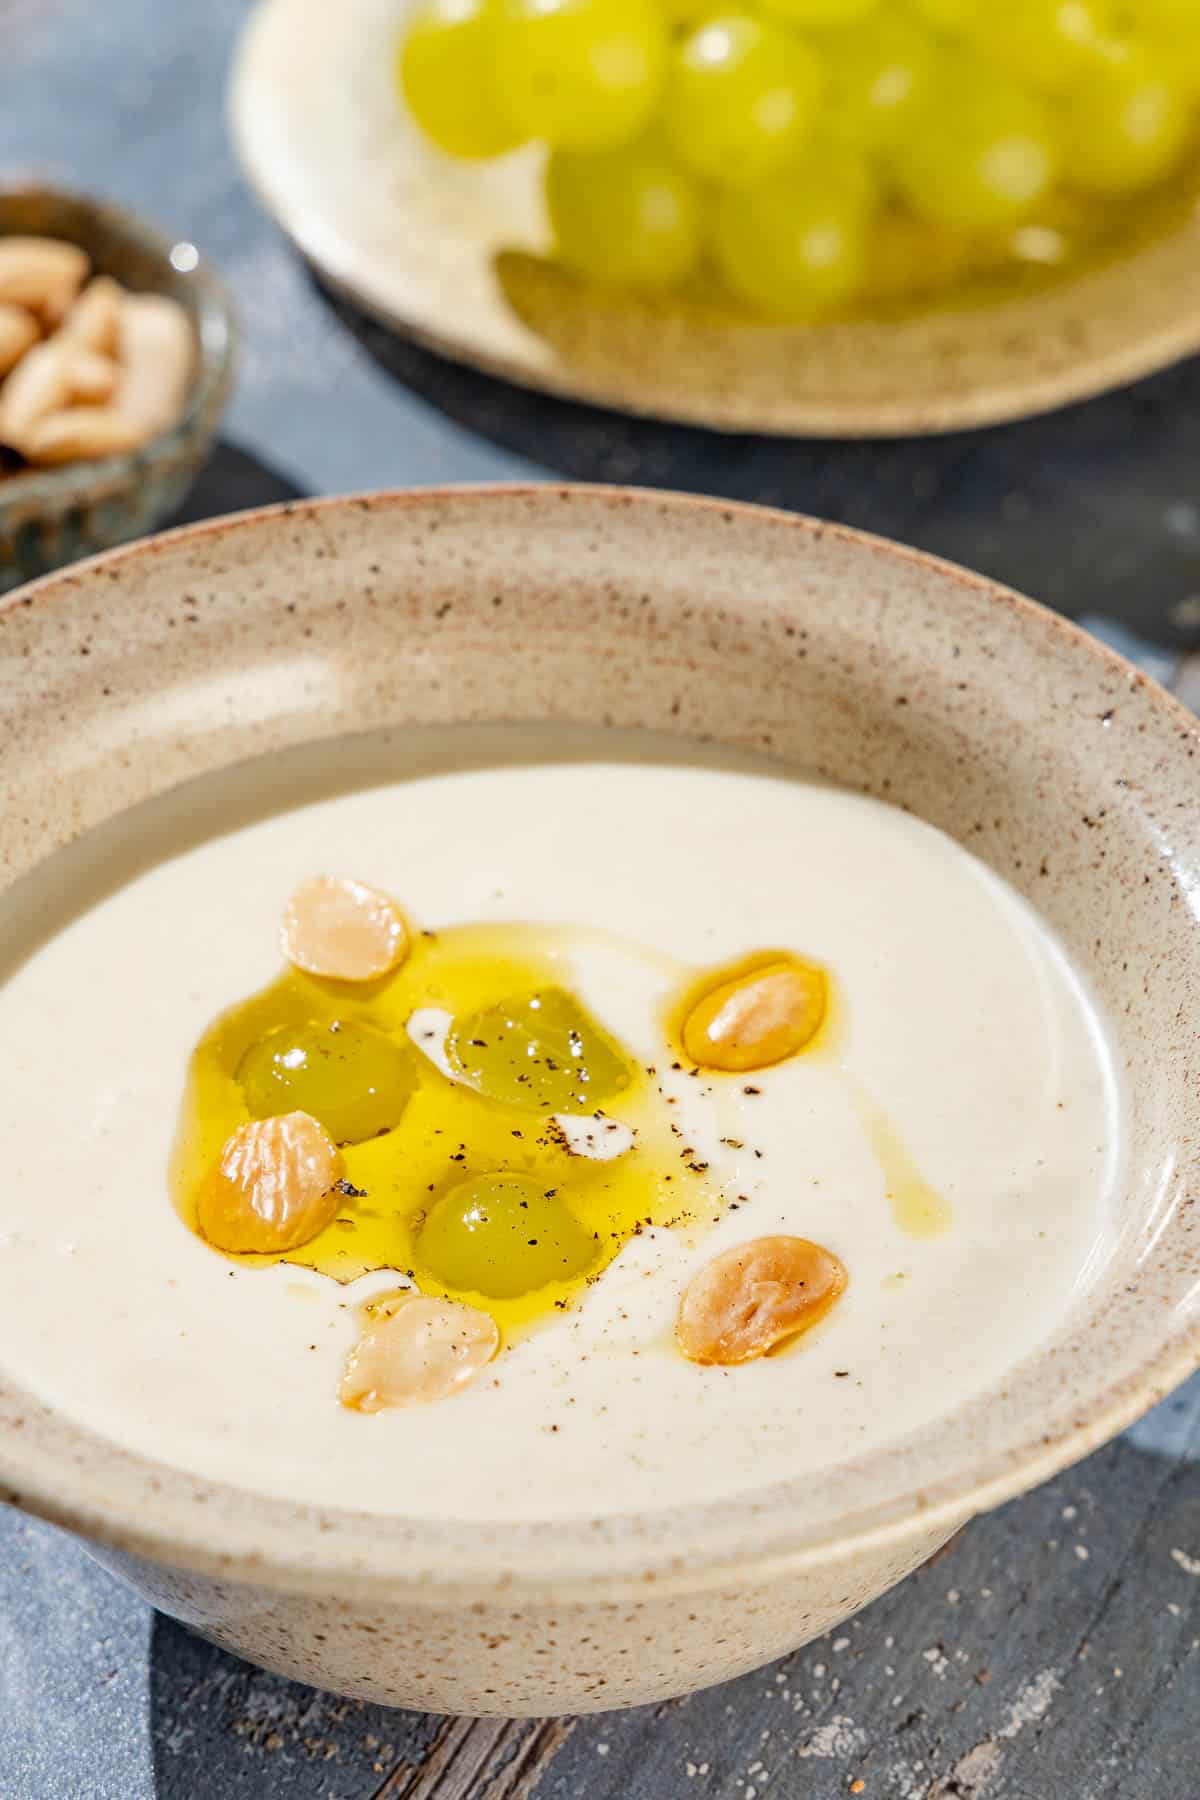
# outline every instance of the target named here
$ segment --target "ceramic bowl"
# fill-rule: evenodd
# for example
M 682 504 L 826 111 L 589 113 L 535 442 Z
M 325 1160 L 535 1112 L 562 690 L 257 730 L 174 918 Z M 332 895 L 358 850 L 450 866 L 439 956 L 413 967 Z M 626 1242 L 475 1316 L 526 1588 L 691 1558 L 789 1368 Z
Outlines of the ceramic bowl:
M 405 493 L 292 505 L 172 533 L 49 577 L 0 608 L 1 888 L 79 834 L 188 779 L 269 750 L 400 723 L 507 719 L 615 723 L 749 748 L 909 808 L 960 839 L 1031 900 L 1064 941 L 1109 1017 L 1128 1101 L 1128 1161 L 1120 1191 L 1113 1259 L 1052 1338 L 996 1388 L 921 1433 L 839 1469 L 836 1480 L 755 1487 L 749 1468 L 741 1500 L 556 1522 L 478 1524 L 302 1507 L 193 1477 L 118 1448 L 0 1375 L 0 1493 L 12 1503 L 74 1530 L 148 1599 L 234 1651 L 295 1678 L 378 1701 L 445 1712 L 546 1714 L 646 1702 L 735 1675 L 827 1630 L 918 1564 L 969 1518 L 1060 1469 L 1118 1431 L 1200 1363 L 1200 732 L 1195 721 L 1141 674 L 1059 618 L 976 576 L 857 533 L 770 511 L 646 492 L 543 487 Z
M 243 169 L 264 204 L 329 285 L 385 326 L 438 352 L 525 386 L 630 412 L 730 431 L 855 438 L 942 432 L 1028 416 L 1130 381 L 1200 348 L 1200 213 L 1186 205 L 1153 222 L 1148 198 L 1136 248 L 1033 291 L 985 299 L 975 292 L 929 308 L 797 325 L 748 320 L 715 302 L 629 297 L 580 284 L 546 257 L 549 236 L 539 198 L 540 153 L 535 146 L 486 164 L 458 164 L 428 148 L 397 102 L 393 47 L 408 0 L 259 0 L 245 27 L 231 74 L 229 119 Z
M 127 213 L 106 203 L 42 187 L 0 189 L 0 236 L 16 233 L 59 237 L 79 245 L 90 255 L 96 273 L 107 273 L 132 290 L 166 293 L 182 303 L 192 319 L 197 343 L 196 370 L 183 415 L 168 429 L 138 451 L 0 478 L 0 593 L 63 564 L 147 532 L 177 509 L 203 464 L 233 380 L 234 329 L 230 305 L 222 285 L 191 243 L 171 243 Z

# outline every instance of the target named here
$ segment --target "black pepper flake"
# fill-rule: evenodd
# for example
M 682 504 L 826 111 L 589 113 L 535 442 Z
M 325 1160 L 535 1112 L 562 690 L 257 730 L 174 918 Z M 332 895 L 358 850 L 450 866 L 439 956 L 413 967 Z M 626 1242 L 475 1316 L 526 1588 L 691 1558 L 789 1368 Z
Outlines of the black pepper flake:
M 755 1086 L 747 1085 L 743 1087 L 743 1094 L 750 1096 L 756 1096 L 761 1093 L 761 1089 Z
M 512 1137 L 520 1139 L 523 1138 L 523 1132 L 519 1129 L 513 1128 L 511 1132 Z
M 356 1187 L 347 1179 L 341 1177 L 334 1185 L 337 1191 L 348 1197 L 367 1197 L 368 1190 Z
M 743 1141 L 729 1137 L 721 1137 L 720 1142 L 724 1145 L 731 1148 L 740 1149 L 744 1147 Z
M 849 1376 L 850 1371 L 845 1369 L 834 1370 L 835 1378 L 845 1378 Z

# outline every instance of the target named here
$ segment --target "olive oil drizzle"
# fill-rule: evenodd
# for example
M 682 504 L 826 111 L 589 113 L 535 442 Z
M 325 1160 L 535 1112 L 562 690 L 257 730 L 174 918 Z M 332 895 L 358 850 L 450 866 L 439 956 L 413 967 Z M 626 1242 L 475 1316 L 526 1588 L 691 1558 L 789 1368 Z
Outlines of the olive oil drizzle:
M 170 1173 L 174 1202 L 188 1228 L 198 1231 L 197 1198 L 228 1137 L 252 1116 L 242 1080 L 248 1054 L 288 1030 L 314 1038 L 339 1023 L 387 1040 L 388 1057 L 405 1056 L 401 1115 L 379 1135 L 340 1146 L 345 1172 L 333 1221 L 308 1243 L 279 1255 L 232 1257 L 255 1266 L 282 1260 L 348 1284 L 369 1271 L 393 1271 L 429 1295 L 465 1301 L 491 1314 L 507 1340 L 569 1305 L 633 1236 L 652 1226 L 684 1229 L 692 1242 L 746 1195 L 727 1192 L 722 1174 L 687 1145 L 656 1067 L 637 1064 L 570 993 L 574 957 L 596 932 L 518 925 L 473 925 L 417 934 L 401 968 L 372 982 L 354 984 L 319 978 L 295 968 L 216 1019 L 191 1058 Z M 513 1040 L 520 1054 L 542 995 L 559 1038 L 582 1056 L 582 1037 L 568 1022 L 576 1008 L 606 1088 L 589 1094 L 587 1078 L 565 1084 L 559 1066 L 547 1057 L 539 1095 L 537 1042 L 529 1044 L 530 1092 L 514 1084 L 511 1044 L 496 1092 L 488 1092 L 487 1057 L 499 1054 L 498 1043 L 473 1033 L 464 1042 L 477 1061 L 454 1081 L 408 1038 L 409 1020 L 423 1009 L 441 1010 L 460 1028 L 474 1018 L 516 1024 Z M 888 1115 L 843 1062 L 844 1005 L 833 983 L 825 1016 L 801 1053 L 828 1065 L 850 1097 L 867 1142 L 879 1163 L 896 1223 L 906 1234 L 923 1239 L 947 1230 L 952 1211 L 924 1178 Z M 700 977 L 660 956 L 645 956 L 679 996 L 664 1019 L 668 1062 L 677 1049 L 687 1002 L 716 983 L 761 967 L 762 953 Z M 611 1161 L 573 1154 L 553 1112 L 610 1115 L 633 1132 L 633 1145 Z M 756 1095 L 773 1074 L 768 1067 L 746 1084 L 743 1074 L 673 1062 L 671 1069 L 700 1076 L 720 1114 L 739 1093 Z M 477 1230 L 481 1215 L 489 1248 L 481 1261 L 478 1237 L 455 1248 L 455 1232 Z M 531 1284 L 526 1292 L 510 1267 L 512 1257 L 527 1256 Z M 422 1255 L 422 1231 L 432 1214 L 438 1222 L 428 1239 L 433 1263 Z M 453 1212 L 459 1193 L 475 1207 L 463 1225 Z M 740 1125 L 721 1142 L 743 1149 Z M 488 1182 L 497 1206 L 488 1216 Z

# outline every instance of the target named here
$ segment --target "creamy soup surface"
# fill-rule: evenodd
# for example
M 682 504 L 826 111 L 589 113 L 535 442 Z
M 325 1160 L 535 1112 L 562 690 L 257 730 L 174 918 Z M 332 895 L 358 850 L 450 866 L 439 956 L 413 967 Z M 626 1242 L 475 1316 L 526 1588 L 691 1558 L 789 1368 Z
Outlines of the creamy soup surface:
M 55 858 L 0 913 L 0 1156 L 0 1362 L 23 1386 L 122 1446 L 265 1494 L 407 1516 L 553 1518 L 714 1499 L 840 1464 L 929 1425 L 996 1383 L 1063 1320 L 1108 1254 L 1121 1115 L 1102 1025 L 1061 951 L 1024 902 L 944 834 L 896 809 L 712 751 L 608 732 L 495 727 L 400 732 L 278 756 L 174 792 Z M 471 1389 L 438 1404 L 365 1416 L 336 1404 L 339 1371 L 358 1334 L 358 1302 L 395 1280 L 377 1272 L 348 1287 L 297 1267 L 235 1265 L 192 1234 L 169 1199 L 167 1175 L 189 1055 L 213 1019 L 278 973 L 280 908 L 297 882 L 327 872 L 353 875 L 395 895 L 417 927 L 504 920 L 573 928 L 566 980 L 600 1022 L 661 1076 L 688 1136 L 725 1196 L 744 1196 L 699 1235 L 658 1228 L 633 1239 L 576 1304 L 505 1349 Z M 837 999 L 830 1048 L 739 1081 L 672 1072 L 664 1060 L 663 1007 L 696 970 L 763 948 L 792 950 L 829 968 Z M 677 1353 L 671 1327 L 686 1279 L 720 1250 L 769 1233 L 794 1233 L 830 1247 L 850 1273 L 841 1303 L 789 1350 L 740 1367 L 700 1367 Z M 944 1230 L 915 1234 L 901 1202 L 915 1170 L 944 1207 Z

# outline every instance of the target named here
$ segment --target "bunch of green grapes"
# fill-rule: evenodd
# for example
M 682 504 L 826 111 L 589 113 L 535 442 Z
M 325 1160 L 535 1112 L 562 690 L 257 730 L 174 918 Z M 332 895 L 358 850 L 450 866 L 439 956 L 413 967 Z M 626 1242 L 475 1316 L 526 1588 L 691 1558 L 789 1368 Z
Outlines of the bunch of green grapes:
M 887 269 L 905 257 L 956 276 L 983 250 L 1025 241 L 1034 256 L 1053 261 L 1055 208 L 1147 189 L 1174 171 L 1192 142 L 1200 103 L 1200 3 L 1196 0 L 424 0 L 400 37 L 397 71 L 402 97 L 427 139 L 455 158 L 488 158 L 533 140 L 545 144 L 544 198 L 558 257 L 589 280 L 646 291 L 679 287 L 705 267 L 734 298 L 760 312 L 799 319 L 828 311 L 888 283 Z

